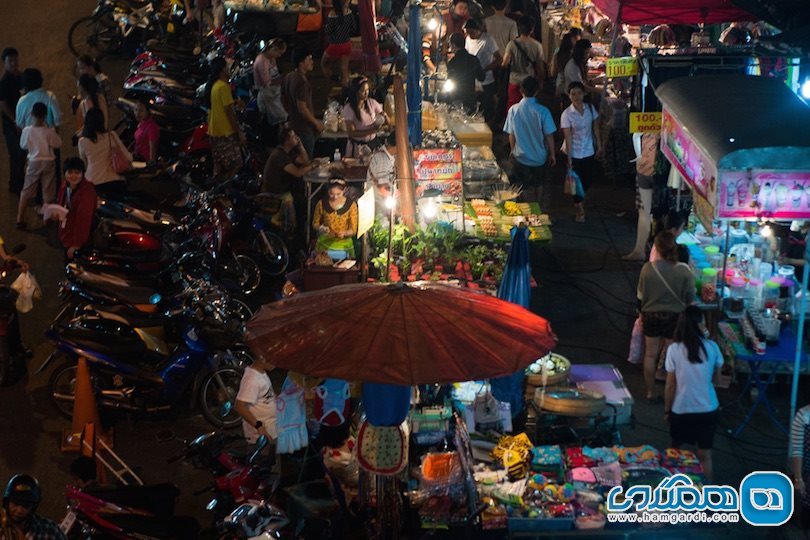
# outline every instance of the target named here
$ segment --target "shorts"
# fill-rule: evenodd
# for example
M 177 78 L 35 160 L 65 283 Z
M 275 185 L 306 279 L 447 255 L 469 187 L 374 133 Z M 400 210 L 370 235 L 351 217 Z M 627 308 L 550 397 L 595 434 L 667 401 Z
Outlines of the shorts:
M 679 313 L 665 312 L 641 312 L 643 332 L 644 337 L 657 338 L 672 339 L 679 316 Z
M 512 165 L 512 172 L 510 179 L 510 184 L 531 187 L 542 187 L 545 181 L 547 170 L 546 165 L 536 166 L 530 166 L 522 164 L 513 157 L 509 157 Z
M 347 57 L 351 56 L 352 50 L 352 46 L 351 41 L 337 44 L 335 43 L 329 43 L 324 52 L 324 54 L 331 58 L 336 58 Z
M 636 180 L 638 188 L 643 189 L 653 189 L 655 186 L 655 179 L 653 176 L 649 176 L 638 173 L 636 173 Z
M 672 447 L 677 448 L 684 444 L 696 444 L 699 449 L 706 450 L 712 449 L 717 416 L 717 411 L 703 413 L 692 413 L 682 414 L 670 413 L 670 432 L 672 440 Z

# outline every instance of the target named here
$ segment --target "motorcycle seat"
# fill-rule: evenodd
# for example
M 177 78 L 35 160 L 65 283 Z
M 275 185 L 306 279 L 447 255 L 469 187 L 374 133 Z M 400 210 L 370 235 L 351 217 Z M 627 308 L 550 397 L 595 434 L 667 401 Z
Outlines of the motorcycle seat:
M 162 313 L 146 313 L 124 306 L 102 306 L 94 305 L 92 307 L 95 312 L 103 318 L 107 318 L 124 321 L 129 325 L 135 328 L 144 328 L 164 326 L 170 320 Z
M 152 365 L 158 365 L 164 358 L 155 358 L 142 342 L 128 339 L 118 339 L 114 340 L 106 339 L 110 336 L 93 335 L 89 331 L 80 328 L 66 327 L 59 332 L 60 338 L 64 341 L 80 349 L 89 356 L 106 356 L 133 363 Z
M 151 299 L 157 292 L 154 288 L 150 287 L 134 285 L 129 283 L 120 284 L 121 278 L 107 274 L 96 274 L 92 272 L 85 271 L 76 278 L 88 286 L 100 292 L 118 299 L 122 302 L 133 305 L 147 305 L 151 304 Z

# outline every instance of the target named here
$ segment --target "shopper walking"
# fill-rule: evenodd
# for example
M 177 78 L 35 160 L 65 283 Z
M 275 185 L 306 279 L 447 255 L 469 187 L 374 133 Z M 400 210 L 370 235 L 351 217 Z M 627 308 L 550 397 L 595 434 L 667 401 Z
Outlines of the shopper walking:
M 292 128 L 300 138 L 308 157 L 313 157 L 315 142 L 318 136 L 323 130 L 323 123 L 315 117 L 312 101 L 312 87 L 307 76 L 314 68 L 313 56 L 305 49 L 296 47 L 292 55 L 293 71 L 285 75 L 282 85 L 282 100 L 288 115 L 288 127 Z
M 81 135 L 84 124 L 84 120 L 88 110 L 95 108 L 99 109 L 103 113 L 105 124 L 105 128 L 109 126 L 109 119 L 107 105 L 104 96 L 101 92 L 97 81 L 94 77 L 84 74 L 79 77 L 77 85 L 79 96 L 79 102 L 75 112 L 76 124 L 76 138 Z
M 16 223 L 17 230 L 27 228 L 25 221 L 25 211 L 31 199 L 35 197 L 37 191 L 41 185 L 43 202 L 47 204 L 54 202 L 56 192 L 55 161 L 54 149 L 61 147 L 61 139 L 53 128 L 45 125 L 45 119 L 47 115 L 47 107 L 42 103 L 36 103 L 33 107 L 32 114 L 35 121 L 34 125 L 24 128 L 20 138 L 20 146 L 28 152 L 28 164 L 23 188 L 20 194 Z
M 534 77 L 528 76 L 521 81 L 522 100 L 509 109 L 503 131 L 508 134 L 511 151 L 510 161 L 512 168 L 511 183 L 523 189 L 523 200 L 541 202 L 548 165 L 553 167 L 557 164 L 554 149 L 554 135 L 556 128 L 549 109 L 539 103 L 536 96 L 540 86 Z
M 637 291 L 637 297 L 640 303 L 643 332 L 645 339 L 645 352 L 643 365 L 646 397 L 651 402 L 661 401 L 655 389 L 655 378 L 657 363 L 661 350 L 665 349 L 671 343 L 679 315 L 693 302 L 695 294 L 695 283 L 694 276 L 689 266 L 678 261 L 678 252 L 674 236 L 668 232 L 662 232 L 656 236 L 654 243 L 660 259 L 653 262 L 647 262 L 641 270 Z
M 79 156 L 86 164 L 86 179 L 93 184 L 100 197 L 119 199 L 126 190 L 126 179 L 113 168 L 113 155 L 116 151 L 129 163 L 133 160 L 131 155 L 114 130 L 106 130 L 104 124 L 104 117 L 100 109 L 93 108 L 87 112 L 81 138 L 78 143 Z
M 102 71 L 101 67 L 97 61 L 88 55 L 80 55 L 76 61 L 76 68 L 79 76 L 84 75 L 88 75 L 92 77 L 97 81 L 99 90 L 107 104 L 112 104 L 112 94 L 110 80 L 108 76 Z
M 337 65 L 340 71 L 340 85 L 347 88 L 349 81 L 349 63 L 352 51 L 351 38 L 357 29 L 355 17 L 351 11 L 349 1 L 344 4 L 343 0 L 332 0 L 332 7 L 327 16 L 324 28 L 324 32 L 327 37 L 328 45 L 324 51 L 321 62 L 322 71 L 327 79 L 332 78 L 333 68 Z
M 449 101 L 460 103 L 463 108 L 468 111 L 474 110 L 476 106 L 475 91 L 475 81 L 483 81 L 486 77 L 479 61 L 465 49 L 465 39 L 463 34 L 455 33 L 450 36 L 450 51 L 453 56 L 447 63 L 448 79 L 453 82 L 453 87 L 450 91 Z
M 592 43 L 586 39 L 581 39 L 574 44 L 571 58 L 567 63 L 563 71 L 564 80 L 563 85 L 566 91 L 572 82 L 578 82 L 582 83 L 587 93 L 590 94 L 595 103 L 598 100 L 601 90 L 591 83 L 588 77 L 588 69 L 587 62 L 592 53 Z
M 470 19 L 465 24 L 464 28 L 466 36 L 465 49 L 478 60 L 484 72 L 484 79 L 481 83 L 480 103 L 486 122 L 492 123 L 494 116 L 496 85 L 494 70 L 502 63 L 502 58 L 494 39 L 482 30 L 481 24 L 476 19 Z
M 555 88 L 555 95 L 559 97 L 567 94 L 567 89 L 565 85 L 565 81 L 564 70 L 572 55 L 574 46 L 578 39 L 576 33 L 570 31 L 563 36 L 558 49 L 553 55 L 549 65 L 549 75 L 554 80 Z
M 502 57 L 505 54 L 508 43 L 517 38 L 519 34 L 516 21 L 505 15 L 506 0 L 494 0 L 492 6 L 494 10 L 494 14 L 484 19 L 484 25 L 487 34 L 492 37 L 495 42 Z
M 542 45 L 531 36 L 534 25 L 533 20 L 527 16 L 521 16 L 517 23 L 519 36 L 508 43 L 501 65 L 510 69 L 508 90 L 507 109 L 522 99 L 520 84 L 525 78 L 530 76 L 536 79 L 539 89 L 546 76 Z
M 214 167 L 214 176 L 222 180 L 229 179 L 238 172 L 243 163 L 241 147 L 246 143 L 246 138 L 240 127 L 237 119 L 234 101 L 229 83 L 229 73 L 227 64 L 224 58 L 216 57 L 211 61 L 210 66 L 209 78 L 205 88 L 205 101 L 209 103 L 208 122 L 208 132 Z
M 567 154 L 568 167 L 569 171 L 573 171 L 579 177 L 584 193 L 589 189 L 598 173 L 598 164 L 596 160 L 602 156 L 603 150 L 600 131 L 598 125 L 599 114 L 595 107 L 589 103 L 584 103 L 585 91 L 584 85 L 578 82 L 574 82 L 569 85 L 568 94 L 572 104 L 562 112 L 560 124 L 564 135 L 564 143 L 563 152 Z M 574 194 L 573 199 L 577 222 L 585 222 L 585 214 L 582 195 Z
M 278 144 L 278 133 L 281 126 L 287 119 L 287 113 L 282 103 L 281 96 L 281 84 L 283 80 L 277 61 L 287 51 L 287 46 L 283 38 L 276 38 L 269 41 L 253 62 L 254 83 L 258 92 L 257 105 L 262 116 L 264 131 L 264 141 L 266 146 L 274 146 Z
M 719 403 L 714 386 L 719 377 L 724 360 L 718 345 L 713 341 L 704 337 L 703 314 L 697 306 L 688 306 L 679 317 L 673 342 L 667 350 L 665 363 L 667 374 L 665 390 L 665 420 L 670 423 L 671 447 L 678 448 L 685 444 L 697 444 L 697 452 L 707 483 L 711 483 L 713 477 L 712 450 L 716 419 Z
M 16 125 L 16 107 L 22 91 L 22 77 L 19 67 L 19 52 L 14 48 L 6 48 L 0 54 L 4 67 L 4 72 L 0 82 L 0 116 L 2 116 L 2 128 L 9 159 L 9 191 L 19 195 L 24 183 L 25 165 L 25 154 L 20 145 L 20 131 Z
M 58 129 L 62 122 L 62 113 L 57 99 L 54 93 L 43 88 L 43 78 L 40 70 L 33 68 L 28 68 L 22 72 L 22 82 L 25 93 L 19 100 L 16 107 L 15 118 L 16 123 L 20 130 L 27 126 L 33 125 L 34 121 L 32 114 L 31 115 L 33 105 L 38 102 L 44 103 L 48 108 L 48 113 L 46 117 L 46 125 Z

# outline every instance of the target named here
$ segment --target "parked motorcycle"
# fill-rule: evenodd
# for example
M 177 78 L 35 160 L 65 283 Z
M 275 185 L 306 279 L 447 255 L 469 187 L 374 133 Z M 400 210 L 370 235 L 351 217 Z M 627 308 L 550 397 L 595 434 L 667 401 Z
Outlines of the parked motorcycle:
M 59 525 L 69 539 L 113 538 L 118 539 L 138 538 L 146 540 L 155 539 L 195 539 L 199 537 L 200 526 L 193 518 L 174 515 L 175 499 L 181 492 L 170 483 L 153 486 L 129 486 L 118 488 L 96 488 L 83 490 L 72 485 L 66 486 L 65 495 L 67 500 L 68 512 Z
M 150 40 L 162 40 L 164 36 L 164 27 L 159 16 L 161 0 L 153 0 L 141 2 L 122 0 L 100 0 L 92 15 L 81 18 L 72 24 L 68 33 L 68 44 L 71 51 L 76 57 L 85 54 L 97 59 L 104 56 L 122 52 L 127 44 L 145 44 Z
M 46 334 L 56 349 L 37 371 L 41 371 L 57 356 L 67 357 L 53 372 L 49 382 L 49 395 L 57 411 L 64 416 L 71 417 L 74 396 L 77 358 L 83 357 L 87 360 L 98 404 L 102 408 L 147 412 L 165 411 L 177 406 L 188 393 L 199 406 L 206 420 L 217 427 L 234 427 L 240 423 L 239 415 L 232 413 L 223 419 L 218 412 L 224 403 L 234 401 L 241 380 L 242 368 L 252 362 L 246 350 L 227 348 L 238 343 L 241 338 L 224 318 L 198 305 L 203 299 L 191 294 L 185 306 L 162 315 L 139 314 L 129 310 L 126 315 L 101 308 L 72 317 L 68 316 L 74 307 L 67 305 Z

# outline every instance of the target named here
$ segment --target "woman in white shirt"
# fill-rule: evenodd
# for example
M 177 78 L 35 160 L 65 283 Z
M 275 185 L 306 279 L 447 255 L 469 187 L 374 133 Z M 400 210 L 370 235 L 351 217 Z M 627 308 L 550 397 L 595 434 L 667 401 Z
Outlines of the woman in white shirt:
M 114 197 L 122 195 L 126 189 L 126 183 L 125 178 L 114 170 L 112 162 L 113 149 L 117 147 L 126 160 L 131 163 L 133 157 L 123 144 L 115 131 L 106 131 L 105 126 L 105 120 L 102 111 L 98 108 L 92 108 L 87 111 L 82 135 L 78 143 L 79 156 L 86 164 L 87 168 L 85 174 L 86 179 L 95 186 L 97 194 L 101 197 Z
M 589 103 L 584 103 L 585 87 L 581 82 L 571 82 L 568 87 L 568 95 L 572 104 L 562 112 L 560 125 L 563 131 L 565 141 L 563 150 L 568 156 L 568 169 L 573 171 L 579 176 L 584 192 L 588 190 L 598 172 L 598 165 L 596 159 L 601 157 L 603 150 L 601 136 L 597 123 L 599 116 L 597 109 Z M 573 195 L 573 199 L 577 222 L 585 222 L 585 216 L 583 198 L 577 195 Z
M 666 352 L 665 420 L 669 422 L 673 448 L 677 448 L 684 444 L 696 444 L 698 457 L 702 465 L 707 482 L 711 481 L 713 474 L 711 452 L 719 403 L 714 386 L 723 365 L 723 357 L 717 344 L 713 341 L 705 338 L 702 326 L 703 314 L 697 306 L 688 306 L 680 316 L 675 332 L 673 342 Z

